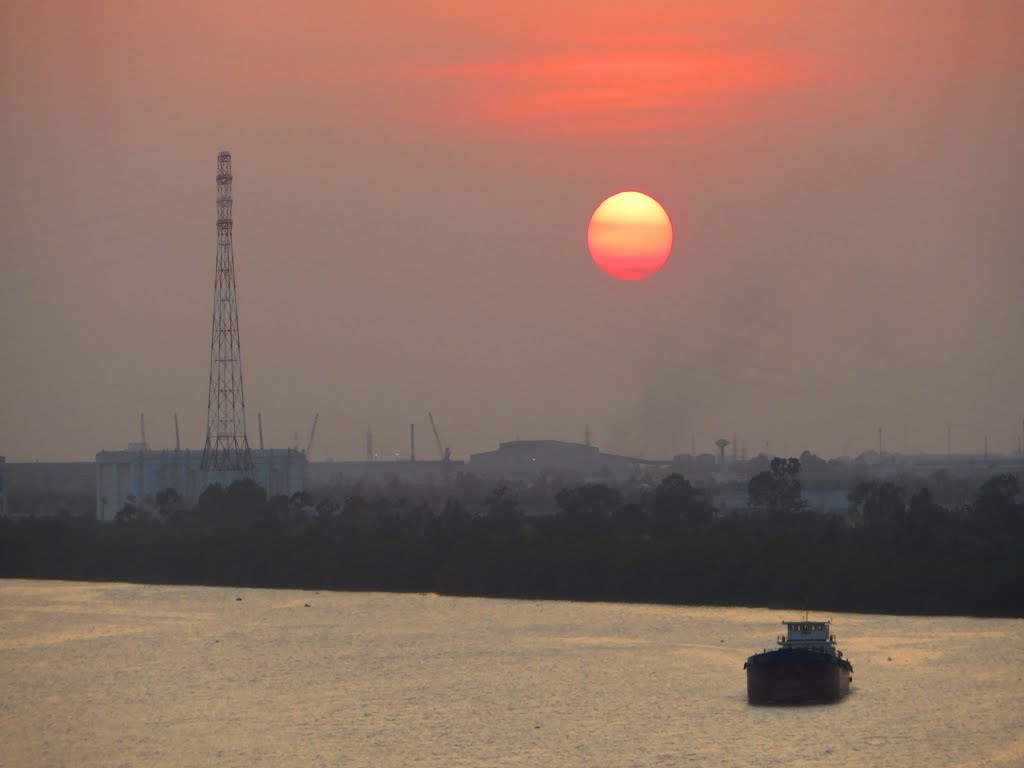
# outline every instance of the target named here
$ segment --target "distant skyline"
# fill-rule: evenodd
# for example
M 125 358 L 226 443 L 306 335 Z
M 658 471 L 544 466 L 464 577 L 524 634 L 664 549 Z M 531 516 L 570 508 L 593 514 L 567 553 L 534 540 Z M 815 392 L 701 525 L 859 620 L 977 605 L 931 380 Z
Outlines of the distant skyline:
M 153 447 L 173 447 L 175 412 L 185 447 L 203 447 L 215 252 L 215 159 L 226 148 L 234 158 L 234 242 L 249 441 L 257 445 L 256 412 L 261 412 L 267 446 L 305 445 L 315 413 L 320 412 L 313 458 L 361 459 L 368 424 L 382 452 L 407 454 L 409 422 L 417 424 L 417 457 L 434 458 L 428 410 L 458 459 L 517 437 L 583 442 L 587 424 L 602 450 L 661 458 L 738 434 L 748 450 L 831 456 L 876 448 L 881 426 L 886 450 L 946 452 L 948 424 L 955 451 L 1016 452 L 1024 413 L 1024 216 L 1024 45 L 1024 6 L 1010 1 L 660 2 L 468 3 L 184 2 L 6 2 L 0 19 L 0 453 L 9 461 L 82 460 L 137 440 L 140 411 Z M 594 265 L 585 240 L 589 218 L 602 199 L 628 188 L 654 195 L 673 221 L 674 245 L 664 268 L 640 282 L 615 281 Z

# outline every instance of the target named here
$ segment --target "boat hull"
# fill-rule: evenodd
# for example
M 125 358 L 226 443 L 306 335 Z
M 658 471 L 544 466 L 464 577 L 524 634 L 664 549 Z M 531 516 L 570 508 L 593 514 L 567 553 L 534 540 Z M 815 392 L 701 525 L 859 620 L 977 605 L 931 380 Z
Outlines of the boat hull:
M 852 668 L 847 661 L 824 654 L 804 652 L 781 649 L 755 655 L 749 658 L 746 665 L 748 702 L 753 703 L 804 703 L 836 701 L 848 693 L 852 679 Z

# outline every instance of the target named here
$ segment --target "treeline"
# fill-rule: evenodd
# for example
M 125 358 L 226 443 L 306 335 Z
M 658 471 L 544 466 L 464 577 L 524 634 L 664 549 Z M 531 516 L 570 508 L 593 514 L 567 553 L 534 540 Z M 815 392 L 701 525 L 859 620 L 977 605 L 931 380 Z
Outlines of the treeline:
M 927 487 L 910 494 L 891 482 L 864 482 L 850 492 L 850 513 L 844 517 L 806 510 L 800 500 L 799 461 L 778 459 L 749 482 L 750 509 L 741 514 L 717 515 L 703 492 L 678 474 L 667 477 L 657 487 L 629 499 L 610 486 L 585 484 L 552 493 L 554 515 L 525 515 L 519 492 L 504 486 L 493 487 L 474 504 L 436 492 L 414 499 L 359 494 L 267 498 L 261 487 L 246 481 L 206 490 L 194 509 L 181 509 L 173 490 L 163 493 L 151 511 L 126 507 L 114 525 L 76 518 L 0 523 L 0 576 L 317 589 L 409 591 L 481 596 L 759 606 L 798 606 L 839 611 L 1024 616 L 1024 507 L 1017 503 L 1018 480 L 1010 475 L 995 476 L 981 486 L 969 504 L 951 508 L 934 503 Z

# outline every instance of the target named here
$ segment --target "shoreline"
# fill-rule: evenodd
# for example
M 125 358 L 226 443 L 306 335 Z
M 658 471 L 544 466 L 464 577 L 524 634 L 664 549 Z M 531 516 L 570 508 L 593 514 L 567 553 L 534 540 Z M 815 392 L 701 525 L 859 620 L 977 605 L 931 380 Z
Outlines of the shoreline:
M 826 607 L 737 603 L 723 604 L 715 603 L 667 602 L 601 598 L 570 598 L 548 595 L 501 595 L 478 593 L 461 593 L 415 590 L 374 589 L 370 588 L 350 589 L 331 587 L 310 587 L 257 585 L 241 583 L 228 583 L 133 580 L 129 579 L 107 580 L 38 576 L 34 577 L 0 576 L 0 587 L 6 582 L 53 583 L 116 586 L 151 586 L 288 591 L 315 594 L 326 592 L 341 594 L 369 594 L 415 596 L 432 596 L 463 599 L 502 600 L 521 602 L 563 602 L 581 604 L 627 605 L 661 607 L 685 607 L 689 608 L 769 610 L 795 615 L 808 611 L 818 614 L 838 614 L 872 616 L 901 616 L 919 618 L 946 618 L 1024 620 L 1024 615 L 973 613 L 904 612 Z

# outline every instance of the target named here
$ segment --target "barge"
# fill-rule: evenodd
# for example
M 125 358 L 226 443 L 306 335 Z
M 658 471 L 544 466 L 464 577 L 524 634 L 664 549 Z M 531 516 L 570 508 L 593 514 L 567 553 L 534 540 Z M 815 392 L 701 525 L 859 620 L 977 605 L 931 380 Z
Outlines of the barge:
M 787 633 L 777 637 L 778 649 L 767 650 L 749 657 L 744 665 L 746 671 L 748 701 L 753 704 L 826 702 L 839 700 L 849 692 L 853 670 L 852 665 L 836 647 L 836 641 L 830 630 L 830 622 L 804 621 L 783 621 Z

